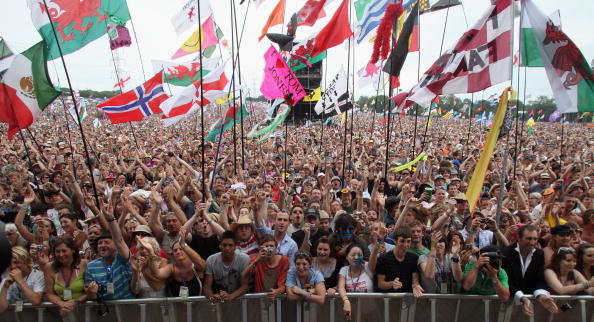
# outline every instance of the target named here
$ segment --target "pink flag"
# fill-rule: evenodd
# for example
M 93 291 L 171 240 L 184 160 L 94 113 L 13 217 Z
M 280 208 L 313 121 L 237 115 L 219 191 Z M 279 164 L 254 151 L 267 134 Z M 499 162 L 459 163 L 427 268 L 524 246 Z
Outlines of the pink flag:
M 264 56 L 266 61 L 265 72 L 265 76 L 260 90 L 267 99 L 284 98 L 288 105 L 292 106 L 304 97 L 306 96 L 306 93 L 293 72 L 291 71 L 286 62 L 276 49 L 272 45 Z
M 216 32 L 215 24 L 212 15 L 207 19 L 206 19 L 199 30 L 193 33 L 177 51 L 172 57 L 172 59 L 176 59 L 183 56 L 198 52 L 202 49 L 202 51 L 208 48 L 217 44 L 218 40 Z M 202 38 L 200 39 L 200 33 L 202 33 Z M 199 41 L 202 40 L 202 47 Z

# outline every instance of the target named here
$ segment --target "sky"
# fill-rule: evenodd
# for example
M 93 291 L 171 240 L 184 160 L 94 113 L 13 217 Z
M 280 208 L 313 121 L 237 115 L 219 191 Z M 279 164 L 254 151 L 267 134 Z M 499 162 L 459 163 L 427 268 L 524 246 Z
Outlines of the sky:
M 125 86 L 130 90 L 155 74 L 150 60 L 168 60 L 193 31 L 189 31 L 180 36 L 176 34 L 170 20 L 188 0 L 127 0 L 133 23 L 126 24 L 132 35 L 133 46 L 115 51 L 119 75 L 131 75 L 131 79 Z M 488 7 L 491 0 L 462 0 L 464 5 L 422 15 L 420 23 L 421 52 L 409 54 L 401 74 L 402 89 L 406 90 L 416 84 L 419 64 L 421 74 L 432 65 L 439 55 L 442 39 L 444 51 L 451 47 L 467 29 L 467 24 L 472 27 Z M 263 54 L 272 44 L 265 38 L 259 43 L 257 39 L 266 20 L 278 0 L 264 0 L 259 8 L 253 5 L 247 6 L 248 0 L 242 5 L 236 0 L 237 18 L 240 33 L 245 15 L 248 10 L 240 53 L 242 72 L 242 81 L 250 90 L 251 96 L 258 96 L 263 74 L 264 63 Z M 113 90 L 117 79 L 106 35 L 76 52 L 65 56 L 66 65 L 74 89 Z M 594 57 L 594 37 L 592 37 L 594 4 L 593 0 L 533 0 L 546 15 L 560 9 L 563 30 L 576 44 L 590 63 Z M 31 22 L 30 13 L 26 0 L 3 0 L 0 12 L 0 34 L 8 43 L 14 51 L 21 51 L 38 42 L 41 38 Z M 526 93 L 534 98 L 540 95 L 553 96 L 543 68 L 531 68 L 526 71 L 527 85 Z M 221 28 L 227 39 L 231 40 L 230 0 L 211 0 L 215 21 Z M 342 66 L 347 67 L 348 40 L 344 43 L 329 50 L 327 60 L 327 76 L 330 80 Z M 314 27 L 299 27 L 296 39 L 303 39 L 325 24 L 342 1 L 334 0 L 327 7 L 327 16 L 319 21 Z M 67 87 L 65 73 L 59 58 L 48 63 L 50 75 L 55 85 Z M 371 56 L 372 44 L 355 45 L 354 63 L 355 71 L 364 66 Z M 285 21 L 304 4 L 306 0 L 287 0 Z M 486 98 L 493 94 L 501 92 L 510 82 L 495 86 L 475 95 L 475 100 L 482 95 Z M 364 88 L 355 87 L 355 97 L 375 95 L 375 88 L 368 86 Z M 522 74 L 520 82 L 522 89 L 524 81 L 524 67 L 519 74 L 516 67 L 514 75 Z M 194 56 L 185 56 L 174 61 L 183 62 L 191 60 Z M 281 25 L 270 28 L 269 32 L 282 32 Z M 517 88 L 518 80 L 514 79 L 513 86 Z M 231 71 L 231 64 L 227 65 L 229 76 Z M 172 88 L 174 93 L 182 88 Z M 349 66 L 353 66 L 352 54 Z M 223 55 L 228 55 L 223 49 Z

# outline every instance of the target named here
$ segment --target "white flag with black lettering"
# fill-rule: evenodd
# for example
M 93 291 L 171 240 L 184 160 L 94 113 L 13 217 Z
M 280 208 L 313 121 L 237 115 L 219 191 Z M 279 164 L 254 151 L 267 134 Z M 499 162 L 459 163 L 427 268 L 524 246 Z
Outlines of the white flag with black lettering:
M 314 109 L 318 115 L 323 113 L 328 116 L 341 114 L 353 106 L 351 101 L 350 103 L 347 87 L 347 83 L 348 81 L 346 73 L 342 65 L 341 68 L 337 74 L 333 78 L 328 86 L 324 90 L 320 99 L 316 104 Z

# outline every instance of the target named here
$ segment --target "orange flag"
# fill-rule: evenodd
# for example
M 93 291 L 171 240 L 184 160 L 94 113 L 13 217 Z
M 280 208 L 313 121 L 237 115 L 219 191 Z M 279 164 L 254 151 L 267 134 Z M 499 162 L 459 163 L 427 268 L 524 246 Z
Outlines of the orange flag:
M 279 25 L 284 23 L 284 17 L 286 0 L 280 0 L 279 2 L 273 10 L 270 15 L 265 25 L 262 30 L 261 36 L 258 37 L 259 41 L 260 41 L 265 37 L 268 30 L 271 26 Z

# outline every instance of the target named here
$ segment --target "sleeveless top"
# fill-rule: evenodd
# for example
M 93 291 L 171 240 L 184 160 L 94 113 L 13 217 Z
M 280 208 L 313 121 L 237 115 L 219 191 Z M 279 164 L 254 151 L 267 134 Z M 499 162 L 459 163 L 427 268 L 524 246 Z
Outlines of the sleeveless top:
M 183 286 L 188 287 L 188 296 L 198 296 L 202 295 L 201 292 L 202 288 L 202 284 L 196 273 L 193 264 L 192 266 L 191 279 L 183 282 L 179 281 L 175 279 L 175 274 L 172 274 L 171 278 L 169 279 L 167 283 L 172 296 L 178 297 L 180 292 L 180 288 Z M 186 277 L 189 277 L 188 274 L 186 274 Z
M 139 293 L 140 294 L 138 294 L 140 298 L 164 298 L 165 296 L 165 285 L 163 285 L 161 289 L 157 291 L 156 291 L 151 287 L 143 273 L 141 273 L 139 278 L 137 282 Z M 179 291 L 178 289 L 178 293 L 179 295 Z
M 56 295 L 60 297 L 61 300 L 65 300 L 64 295 L 64 289 L 71 290 L 72 294 L 72 299 L 77 299 L 85 294 L 84 285 L 84 275 L 77 269 L 75 271 L 77 275 L 74 281 L 67 287 L 58 282 L 58 273 L 55 273 L 54 278 L 54 291 Z

